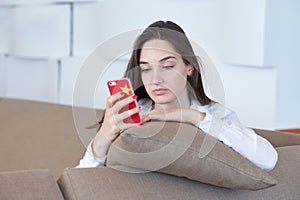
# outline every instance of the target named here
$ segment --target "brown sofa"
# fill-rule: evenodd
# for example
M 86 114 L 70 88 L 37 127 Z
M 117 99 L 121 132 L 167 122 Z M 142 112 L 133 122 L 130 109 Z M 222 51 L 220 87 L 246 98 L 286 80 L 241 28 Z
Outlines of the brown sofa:
M 87 109 L 82 109 L 87 115 L 82 115 L 79 123 L 74 124 L 72 108 L 68 106 L 14 99 L 0 99 L 0 157 L 1 161 L 0 168 L 0 199 L 165 199 L 283 199 L 300 199 L 300 176 L 298 172 L 300 165 L 300 135 L 262 130 L 255 131 L 270 141 L 277 149 L 279 156 L 279 160 L 276 166 L 269 174 L 278 181 L 277 185 L 269 188 L 256 191 L 226 189 L 178 177 L 155 172 L 139 174 L 125 173 L 106 167 L 83 169 L 74 168 L 85 152 L 85 146 L 95 134 L 93 130 L 89 130 L 84 127 L 90 125 L 93 120 L 88 113 L 94 111 Z M 76 131 L 86 131 L 80 138 Z

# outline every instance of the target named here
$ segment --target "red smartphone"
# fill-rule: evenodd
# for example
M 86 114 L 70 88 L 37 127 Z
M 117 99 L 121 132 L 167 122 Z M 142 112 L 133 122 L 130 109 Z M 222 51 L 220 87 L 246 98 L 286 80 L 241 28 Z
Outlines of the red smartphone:
M 120 99 L 124 99 L 128 97 L 128 96 L 132 96 L 134 94 L 130 80 L 127 78 L 123 78 L 121 79 L 108 81 L 107 84 L 110 94 L 111 95 L 121 92 L 124 94 L 126 94 Z M 141 119 L 139 113 L 137 113 L 125 119 L 124 120 L 125 123 L 141 123 Z M 136 99 L 135 101 L 123 107 L 120 111 L 120 113 L 124 112 L 125 111 L 130 110 L 138 106 L 137 105 Z

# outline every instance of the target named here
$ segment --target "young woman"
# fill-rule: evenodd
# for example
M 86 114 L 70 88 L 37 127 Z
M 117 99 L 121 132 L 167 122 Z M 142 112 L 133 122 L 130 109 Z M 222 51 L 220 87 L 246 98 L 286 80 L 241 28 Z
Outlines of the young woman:
M 107 153 L 113 141 L 119 136 L 122 131 L 134 126 L 137 124 L 124 123 L 123 120 L 136 113 L 140 112 L 143 122 L 151 120 L 174 121 L 192 124 L 208 133 L 213 117 L 224 122 L 217 137 L 222 142 L 232 148 L 246 158 L 262 169 L 268 171 L 274 168 L 277 161 L 277 152 L 267 140 L 259 136 L 251 129 L 243 127 L 240 123 L 236 114 L 218 103 L 214 102 L 210 98 L 206 96 L 202 82 L 199 63 L 196 57 L 189 41 L 181 27 L 174 23 L 169 21 L 158 21 L 147 27 L 141 35 L 137 38 L 125 75 L 131 80 L 136 95 L 120 100 L 122 93 L 118 93 L 107 98 L 105 117 L 99 124 L 99 129 L 97 134 L 88 147 L 87 151 L 80 163 L 77 167 L 90 167 L 103 166 L 105 162 Z M 127 112 L 119 113 L 120 109 L 137 98 L 139 106 Z M 223 109 L 224 114 L 215 115 L 218 111 Z

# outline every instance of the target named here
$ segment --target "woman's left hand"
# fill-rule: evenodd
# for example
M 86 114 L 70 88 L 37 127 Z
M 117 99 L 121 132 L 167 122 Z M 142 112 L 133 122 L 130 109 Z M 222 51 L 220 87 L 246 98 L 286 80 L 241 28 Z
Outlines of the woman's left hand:
M 155 109 L 147 113 L 142 116 L 142 121 L 145 122 L 151 120 L 168 121 L 172 121 L 188 123 L 195 125 L 196 124 L 204 119 L 206 114 L 192 109 L 191 109 L 172 108 L 168 109 Z

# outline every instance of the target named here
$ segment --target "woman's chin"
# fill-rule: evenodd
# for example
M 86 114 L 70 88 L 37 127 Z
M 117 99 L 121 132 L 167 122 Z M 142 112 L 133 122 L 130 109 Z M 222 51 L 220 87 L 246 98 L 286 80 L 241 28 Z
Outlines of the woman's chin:
M 158 104 L 164 105 L 171 104 L 171 103 L 173 99 L 168 98 L 164 96 L 156 96 L 151 99 L 156 103 L 154 104 L 160 105 Z

